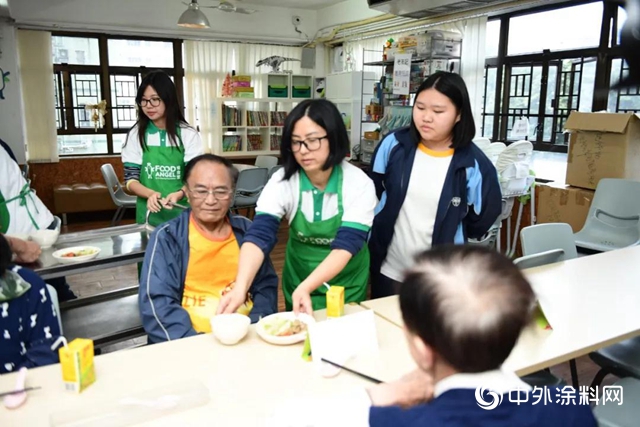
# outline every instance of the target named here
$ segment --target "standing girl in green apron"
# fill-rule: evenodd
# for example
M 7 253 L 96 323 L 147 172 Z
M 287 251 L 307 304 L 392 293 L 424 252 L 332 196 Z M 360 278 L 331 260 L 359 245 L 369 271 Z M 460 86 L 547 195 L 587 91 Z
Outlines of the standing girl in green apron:
M 129 132 L 122 150 L 122 159 L 124 164 L 126 188 L 138 196 L 136 207 L 136 223 L 145 223 L 147 210 L 151 212 L 149 224 L 156 226 L 177 216 L 181 210 L 170 209 L 175 202 L 187 203 L 182 183 L 184 165 L 193 158 L 203 153 L 203 146 L 199 135 L 195 129 L 189 126 L 183 115 L 178 100 L 175 86 L 169 76 L 161 71 L 154 71 L 144 76 L 136 96 L 136 103 L 138 107 L 138 121 Z
M 345 302 L 359 302 L 366 299 L 369 263 L 369 254 L 366 242 L 367 235 L 373 220 L 377 200 L 373 183 L 365 173 L 345 160 L 350 146 L 348 135 L 342 118 L 336 106 L 327 100 L 305 100 L 292 110 L 285 121 L 281 146 L 282 169 L 275 173 L 264 189 L 257 203 L 256 216 L 241 248 L 238 271 L 233 289 L 222 298 L 218 309 L 218 313 L 232 313 L 244 302 L 248 289 L 265 256 L 269 254 L 275 245 L 280 221 L 284 216 L 288 219 L 290 228 L 282 280 L 286 309 L 310 314 L 314 310 L 325 308 L 327 287 L 323 284 L 343 286 L 345 290 Z

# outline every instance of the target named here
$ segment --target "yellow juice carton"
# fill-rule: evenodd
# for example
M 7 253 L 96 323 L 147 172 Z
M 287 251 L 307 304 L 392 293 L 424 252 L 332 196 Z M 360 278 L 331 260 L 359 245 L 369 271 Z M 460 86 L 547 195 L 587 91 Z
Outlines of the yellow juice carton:
M 77 338 L 72 341 L 58 350 L 62 372 L 63 379 L 66 390 L 80 393 L 95 381 L 94 356 L 94 348 L 93 341 L 89 339 L 83 339 Z
M 340 286 L 330 286 L 330 287 L 326 294 L 327 318 L 332 318 L 341 317 L 344 313 L 344 287 Z

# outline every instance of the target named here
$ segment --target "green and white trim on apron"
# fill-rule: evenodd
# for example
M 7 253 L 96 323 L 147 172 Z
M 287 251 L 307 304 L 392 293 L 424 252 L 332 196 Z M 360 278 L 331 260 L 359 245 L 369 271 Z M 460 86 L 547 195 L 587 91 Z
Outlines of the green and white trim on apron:
M 184 160 L 185 150 L 183 144 L 178 140 L 178 147 L 168 144 L 166 130 L 159 129 L 150 121 L 145 134 L 145 143 L 148 135 L 159 133 L 160 146 L 147 146 L 143 153 L 140 174 L 140 183 L 150 189 L 158 192 L 164 197 L 179 190 L 183 185 L 182 181 L 185 164 Z M 156 226 L 176 217 L 182 212 L 177 209 L 163 209 L 159 212 L 150 214 L 149 219 L 149 224 Z M 147 206 L 147 199 L 138 197 L 136 204 L 136 222 L 142 224 L 146 222 Z M 187 205 L 187 199 L 183 198 L 179 203 Z M 181 129 L 177 127 L 177 136 L 181 137 Z
M 19 202 L 20 206 L 24 206 L 30 220 L 36 230 L 40 229 L 29 208 L 29 201 L 39 215 L 39 212 L 33 199 L 32 192 L 33 191 L 30 187 L 30 181 L 27 181 L 18 195 L 7 200 L 5 199 L 3 194 L 0 191 L 0 232 L 6 233 L 9 227 L 11 220 L 7 206 L 11 202 Z
M 328 255 L 331 251 L 331 245 L 342 223 L 343 210 L 342 195 L 342 186 L 343 172 L 341 166 L 335 166 L 328 182 L 325 192 L 338 193 L 338 214 L 332 218 L 321 220 L 322 206 L 325 193 L 315 189 L 304 172 L 300 170 L 299 200 L 298 207 L 290 226 L 289 239 L 286 249 L 284 268 L 282 278 L 285 306 L 288 311 L 292 309 L 292 294 L 300 283 L 305 280 Z M 354 256 L 340 273 L 328 282 L 330 284 L 345 287 L 345 303 L 362 301 L 366 299 L 370 260 L 368 247 L 366 243 L 361 250 Z M 313 191 L 314 196 L 314 222 L 308 222 L 301 210 L 302 198 L 302 191 Z M 326 308 L 326 287 L 321 286 L 311 293 L 312 305 L 314 310 Z

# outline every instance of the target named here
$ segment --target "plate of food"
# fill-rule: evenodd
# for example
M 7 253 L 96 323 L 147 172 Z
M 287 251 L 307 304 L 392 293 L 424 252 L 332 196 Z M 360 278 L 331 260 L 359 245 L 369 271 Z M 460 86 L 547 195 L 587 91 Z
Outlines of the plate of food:
M 59 262 L 63 264 L 67 264 L 86 261 L 96 258 L 100 252 L 100 248 L 92 246 L 78 246 L 74 247 L 66 248 L 53 252 L 52 256 Z
M 304 341 L 307 335 L 308 325 L 316 321 L 312 316 L 302 313 L 297 316 L 292 312 L 282 312 L 273 314 L 263 318 L 256 324 L 256 331 L 261 338 L 269 343 L 277 345 L 290 345 Z

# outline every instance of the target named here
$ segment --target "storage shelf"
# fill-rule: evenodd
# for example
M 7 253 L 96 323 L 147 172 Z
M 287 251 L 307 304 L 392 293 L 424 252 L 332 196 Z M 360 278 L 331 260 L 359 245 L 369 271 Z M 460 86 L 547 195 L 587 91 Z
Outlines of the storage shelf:
M 213 136 L 215 142 L 212 148 L 213 153 L 232 158 L 252 158 L 258 155 L 275 155 L 279 153 L 279 147 L 283 131 L 283 123 L 288 113 L 304 99 L 280 98 L 216 98 L 216 110 L 224 113 L 217 114 Z M 230 148 L 235 151 L 224 151 L 224 148 Z M 234 124 L 229 124 L 230 119 Z
M 437 59 L 461 59 L 457 56 L 437 55 L 426 55 L 428 56 L 412 57 L 410 62 L 415 63 L 422 62 L 426 60 Z M 395 64 L 395 60 L 388 60 L 384 61 L 379 61 L 369 62 L 362 64 L 365 66 L 387 66 Z

